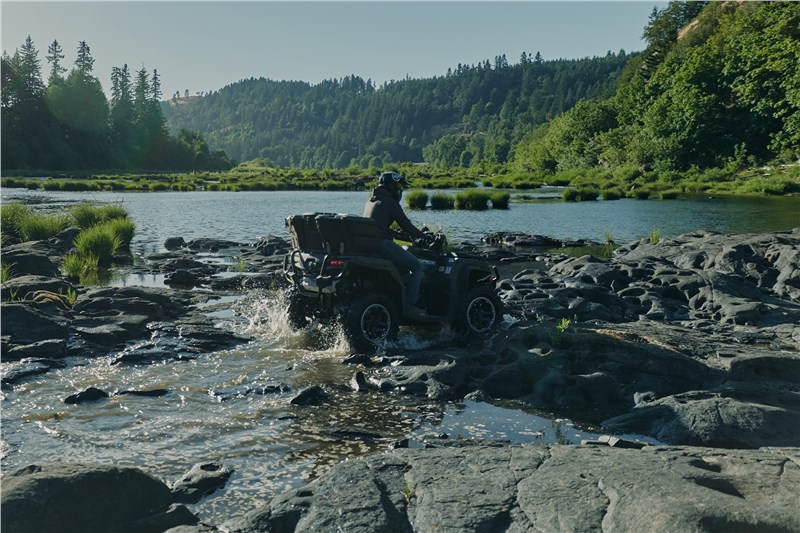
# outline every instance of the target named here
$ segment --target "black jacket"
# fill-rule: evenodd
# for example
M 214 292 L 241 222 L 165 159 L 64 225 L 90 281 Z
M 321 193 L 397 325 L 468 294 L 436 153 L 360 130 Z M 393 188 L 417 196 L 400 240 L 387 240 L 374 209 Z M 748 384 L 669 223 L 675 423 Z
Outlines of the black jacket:
M 391 192 L 383 187 L 378 187 L 373 190 L 372 195 L 365 205 L 363 216 L 375 220 L 380 230 L 382 236 L 387 239 L 392 239 L 398 236 L 395 231 L 390 229 L 393 222 L 397 223 L 411 240 L 424 237 L 424 234 L 412 224 L 405 214 L 400 204 L 394 197 Z

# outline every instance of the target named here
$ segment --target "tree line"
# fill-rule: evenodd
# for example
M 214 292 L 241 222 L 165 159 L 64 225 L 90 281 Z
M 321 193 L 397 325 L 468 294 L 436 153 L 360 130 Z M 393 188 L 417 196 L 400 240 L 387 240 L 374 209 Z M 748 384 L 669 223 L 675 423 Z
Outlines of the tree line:
M 183 98 L 176 96 L 161 105 L 171 130 L 186 128 L 202 132 L 211 144 L 224 148 L 228 154 L 240 161 L 262 158 L 282 167 L 321 168 L 342 168 L 352 165 L 381 167 L 396 162 L 422 162 L 450 166 L 501 165 L 513 159 L 515 146 L 536 126 L 571 108 L 581 99 L 612 95 L 615 89 L 615 81 L 632 55 L 622 51 L 604 56 L 574 60 L 546 60 L 539 54 L 523 53 L 513 66 L 504 55 L 472 65 L 459 65 L 444 75 L 426 79 L 393 80 L 379 87 L 369 80 L 353 75 L 312 84 L 300 81 L 279 81 L 263 78 L 244 79 L 201 97 Z
M 98 78 L 93 75 L 94 58 L 86 41 L 79 42 L 74 67 L 68 71 L 63 62 L 65 57 L 62 46 L 55 40 L 49 45 L 46 56 L 49 72 L 45 83 L 38 51 L 30 37 L 10 56 L 4 51 L 2 57 L 2 169 L 80 170 L 85 169 L 228 169 L 234 164 L 222 150 L 211 151 L 201 134 L 182 129 L 175 137 L 169 133 L 159 102 L 162 98 L 160 76 L 156 69 L 150 72 L 144 67 L 132 74 L 127 65 L 112 68 L 111 99 L 107 99 Z

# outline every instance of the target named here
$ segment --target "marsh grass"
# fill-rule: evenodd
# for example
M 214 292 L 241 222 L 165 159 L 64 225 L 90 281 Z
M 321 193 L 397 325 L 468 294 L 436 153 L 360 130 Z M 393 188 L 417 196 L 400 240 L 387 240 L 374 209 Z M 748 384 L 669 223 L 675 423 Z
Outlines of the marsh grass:
M 75 245 L 79 255 L 85 258 L 92 256 L 97 258 L 99 266 L 105 267 L 110 265 L 116 253 L 122 245 L 122 238 L 118 236 L 108 224 L 94 226 L 80 233 L 75 240 Z
M 652 244 L 657 244 L 660 240 L 660 230 L 657 228 L 653 228 L 655 229 L 652 229 L 649 235 L 649 242 Z
M 491 193 L 487 191 L 474 189 L 468 189 L 455 194 L 455 209 L 472 210 L 484 210 L 488 209 L 488 203 L 490 199 Z
M 498 191 L 491 193 L 490 198 L 491 204 L 493 209 L 508 209 L 511 196 L 509 192 L 505 191 Z
M 423 190 L 416 189 L 408 191 L 405 195 L 407 204 L 410 209 L 425 209 L 428 203 L 429 197 L 428 193 Z
M 648 189 L 637 188 L 628 195 L 632 197 L 639 200 L 645 200 L 649 198 L 652 192 Z
M 21 229 L 21 222 L 33 214 L 31 208 L 23 204 L 15 202 L 0 205 L 0 227 L 2 230 L 3 242 L 9 241 L 18 241 L 22 238 Z
M 128 218 L 128 213 L 126 209 L 120 205 L 109 205 L 97 206 L 90 204 L 79 204 L 71 209 L 70 212 L 76 226 L 82 229 L 87 229 L 99 223 L 111 220 Z
M 21 240 L 28 241 L 46 240 L 60 233 L 70 225 L 70 218 L 64 214 L 46 215 L 32 213 L 21 221 L 20 228 Z
M 440 192 L 437 192 L 432 194 L 430 198 L 431 208 L 437 210 L 446 210 L 453 209 L 455 204 L 455 200 L 453 196 L 449 194 Z
M 571 188 L 565 190 L 562 194 L 563 199 L 566 201 L 575 201 L 579 202 L 588 201 L 593 201 L 597 200 L 600 194 L 597 189 L 583 187 L 575 189 Z
M 102 225 L 108 228 L 115 236 L 119 238 L 120 248 L 128 249 L 135 234 L 136 225 L 132 220 L 125 218 L 113 218 Z
M 602 191 L 601 195 L 604 201 L 617 200 L 624 197 L 625 195 L 622 190 L 616 189 L 606 189 Z

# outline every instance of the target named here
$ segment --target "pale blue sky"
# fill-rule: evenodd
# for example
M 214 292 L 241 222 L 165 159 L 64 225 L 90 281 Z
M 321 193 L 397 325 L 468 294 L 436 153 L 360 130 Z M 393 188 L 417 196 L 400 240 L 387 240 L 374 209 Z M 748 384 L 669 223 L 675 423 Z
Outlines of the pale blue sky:
M 56 38 L 65 51 L 67 67 L 74 62 L 78 41 L 86 40 L 96 61 L 94 73 L 108 91 L 111 68 L 127 63 L 133 72 L 142 67 L 159 70 L 165 97 L 187 89 L 191 92 L 214 90 L 248 77 L 301 80 L 313 82 L 355 74 L 380 84 L 393 79 L 429 77 L 444 74 L 459 63 L 473 64 L 505 53 L 510 63 L 517 63 L 522 52 L 540 52 L 545 59 L 586 57 L 623 49 L 631 51 L 644 49 L 641 34 L 653 6 L 664 7 L 666 2 L 645 1 L 527 2 L 425 2 L 337 1 L 249 2 L 115 2 L 5 2 L 1 4 L 3 50 L 12 55 L 29 34 L 40 52 L 45 80 L 48 68 L 45 57 L 48 45 Z

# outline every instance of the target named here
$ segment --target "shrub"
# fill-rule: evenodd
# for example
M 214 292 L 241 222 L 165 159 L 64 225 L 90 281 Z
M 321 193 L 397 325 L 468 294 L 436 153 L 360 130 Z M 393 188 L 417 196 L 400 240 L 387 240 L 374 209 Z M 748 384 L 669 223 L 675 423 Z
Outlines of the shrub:
M 442 210 L 449 209 L 453 209 L 454 205 L 454 198 L 452 195 L 445 193 L 437 192 L 432 195 L 430 199 L 432 209 Z
M 96 225 L 80 233 L 75 240 L 75 246 L 81 256 L 86 257 L 91 255 L 97 257 L 99 266 L 107 266 L 111 264 L 114 255 L 122 244 L 121 238 L 113 232 L 111 227 L 105 223 L 101 225 Z
M 426 209 L 429 197 L 428 193 L 422 190 L 411 190 L 406 193 L 406 203 L 410 209 Z
M 127 218 L 114 218 L 104 223 L 104 226 L 109 228 L 114 235 L 119 238 L 120 246 L 127 249 L 129 247 L 135 233 L 135 225 L 133 221 Z
M 602 192 L 602 199 L 608 201 L 613 200 L 617 200 L 623 197 L 624 195 L 622 191 L 618 189 L 607 189 Z
M 492 209 L 508 209 L 510 200 L 510 193 L 505 191 L 498 191 L 491 194 L 490 198 L 492 205 Z
M 651 191 L 647 189 L 636 189 L 631 193 L 634 198 L 641 200 L 645 200 L 649 198 L 651 193 Z
M 599 191 L 595 189 L 586 188 L 578 189 L 578 201 L 594 201 L 598 199 L 599 195 Z
M 56 215 L 42 215 L 32 214 L 21 221 L 20 230 L 22 241 L 32 241 L 48 239 L 58 234 L 69 226 L 70 222 L 70 218 L 62 214 Z
M 490 192 L 474 189 L 470 189 L 456 193 L 455 198 L 455 209 L 476 210 L 486 210 L 488 207 L 488 203 L 490 196 Z

